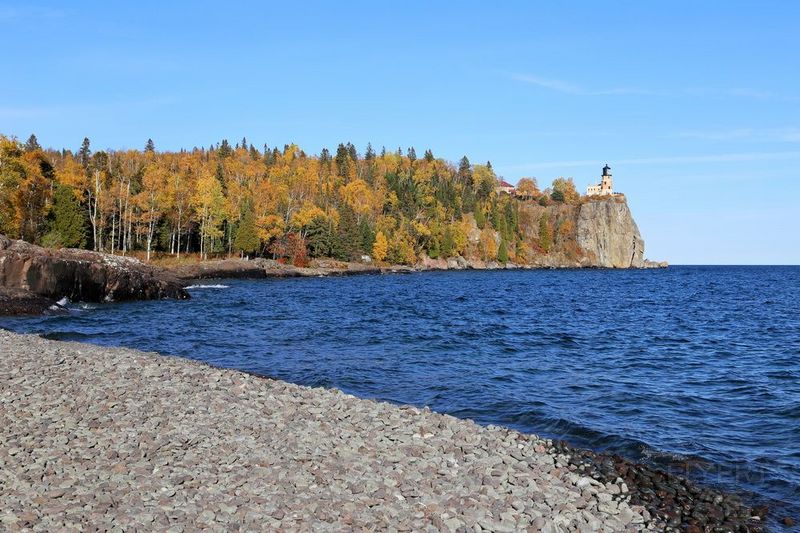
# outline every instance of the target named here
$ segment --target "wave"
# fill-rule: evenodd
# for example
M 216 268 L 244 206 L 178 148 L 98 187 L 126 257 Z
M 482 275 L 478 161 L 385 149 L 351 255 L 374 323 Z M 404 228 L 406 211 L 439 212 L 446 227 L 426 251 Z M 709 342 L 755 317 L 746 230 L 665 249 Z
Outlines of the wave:
M 203 289 L 228 289 L 229 287 L 228 285 L 216 284 L 195 284 L 197 285 L 192 285 L 185 287 L 186 290 Z

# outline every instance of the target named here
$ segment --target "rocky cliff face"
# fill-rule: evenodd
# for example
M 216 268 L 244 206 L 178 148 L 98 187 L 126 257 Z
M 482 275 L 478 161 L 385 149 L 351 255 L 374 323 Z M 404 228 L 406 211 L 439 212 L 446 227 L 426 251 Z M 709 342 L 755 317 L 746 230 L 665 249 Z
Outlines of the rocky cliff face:
M 590 201 L 580 206 L 576 231 L 577 243 L 586 254 L 591 266 L 615 268 L 640 268 L 644 266 L 644 242 L 627 204 L 624 198 L 610 198 Z
M 81 250 L 49 250 L 21 241 L 12 241 L 0 234 L 0 287 L 12 291 L 26 291 L 42 297 L 57 299 L 66 297 L 71 300 L 92 302 L 171 298 L 186 299 L 190 297 L 175 276 L 161 269 L 146 265 L 134 259 Z

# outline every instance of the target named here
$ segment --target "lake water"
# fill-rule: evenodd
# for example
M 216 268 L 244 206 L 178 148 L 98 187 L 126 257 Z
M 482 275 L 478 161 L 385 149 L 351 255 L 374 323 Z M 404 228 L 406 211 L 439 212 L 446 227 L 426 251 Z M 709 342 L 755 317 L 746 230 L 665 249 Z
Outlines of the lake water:
M 614 452 L 671 469 L 689 467 L 688 475 L 728 490 L 753 492 L 753 498 L 779 508 L 777 516 L 800 514 L 800 267 L 672 267 L 666 270 L 573 270 L 436 272 L 407 275 L 203 282 L 191 290 L 193 300 L 73 306 L 70 316 L 41 318 L 0 318 L 0 327 L 54 338 L 124 346 L 186 356 L 224 367 L 241 369 L 307 385 L 336 387 L 361 397 L 428 406 L 439 412 L 564 439 L 576 445 Z

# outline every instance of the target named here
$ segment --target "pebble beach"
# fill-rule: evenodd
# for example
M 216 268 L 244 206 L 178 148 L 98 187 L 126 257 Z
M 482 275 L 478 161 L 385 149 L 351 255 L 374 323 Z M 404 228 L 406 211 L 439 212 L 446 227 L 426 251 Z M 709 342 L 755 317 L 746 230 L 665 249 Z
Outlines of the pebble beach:
M 215 368 L 191 360 L 126 349 L 56 341 L 0 331 L 0 530 L 70 531 L 85 530 L 251 531 L 262 530 L 332 531 L 638 531 L 667 529 L 670 525 L 650 511 L 623 478 L 610 479 L 588 474 L 567 448 L 538 437 L 495 426 L 486 426 L 421 409 L 360 399 L 333 389 L 309 388 L 236 371 Z

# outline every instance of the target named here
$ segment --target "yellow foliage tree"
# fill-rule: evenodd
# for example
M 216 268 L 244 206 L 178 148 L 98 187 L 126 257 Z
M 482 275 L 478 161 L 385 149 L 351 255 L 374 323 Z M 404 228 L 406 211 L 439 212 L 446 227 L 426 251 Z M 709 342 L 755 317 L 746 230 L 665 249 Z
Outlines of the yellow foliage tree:
M 388 242 L 385 235 L 382 231 L 378 231 L 376 235 L 372 250 L 372 255 L 373 259 L 377 262 L 381 262 L 385 260 L 387 256 L 388 248 Z
M 491 261 L 497 259 L 497 244 L 495 238 L 495 232 L 489 228 L 485 228 L 481 231 L 480 238 L 480 246 L 481 258 L 486 261 Z

